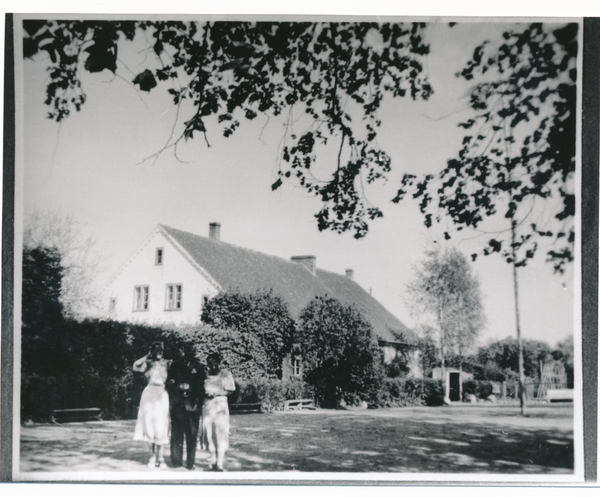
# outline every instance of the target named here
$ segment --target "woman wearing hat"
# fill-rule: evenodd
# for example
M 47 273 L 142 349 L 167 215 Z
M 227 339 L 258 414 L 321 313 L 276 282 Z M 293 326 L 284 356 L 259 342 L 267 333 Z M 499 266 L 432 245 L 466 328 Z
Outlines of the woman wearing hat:
M 164 459 L 164 445 L 169 443 L 169 397 L 165 385 L 171 360 L 164 360 L 164 345 L 160 342 L 154 342 L 148 354 L 135 362 L 132 370 L 145 374 L 147 385 L 142 393 L 134 435 L 134 440 L 144 441 L 148 443 L 152 452 L 148 466 L 162 468 L 166 467 Z

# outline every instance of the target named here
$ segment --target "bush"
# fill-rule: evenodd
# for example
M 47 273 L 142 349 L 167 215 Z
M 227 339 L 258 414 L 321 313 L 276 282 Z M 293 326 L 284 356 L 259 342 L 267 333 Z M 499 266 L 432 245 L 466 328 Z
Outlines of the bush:
M 414 392 L 407 392 L 406 387 L 406 380 L 399 378 L 385 378 L 382 382 L 381 386 L 377 393 L 377 397 L 371 400 L 371 406 L 384 407 L 396 407 L 417 406 L 422 404 L 422 399 L 414 394 Z
M 384 365 L 385 372 L 385 376 L 389 378 L 396 378 L 401 377 L 405 377 L 410 370 L 407 359 L 402 355 L 398 355 L 388 364 Z
M 378 407 L 401 407 L 425 405 L 432 406 L 438 406 L 443 404 L 444 391 L 441 380 L 406 378 L 385 378 L 382 382 L 376 396 L 370 400 L 370 405 Z
M 481 399 L 485 399 L 493 393 L 494 387 L 493 383 L 489 381 L 473 380 L 467 380 L 462 383 L 463 398 L 466 398 L 466 396 L 471 394 Z
M 317 402 L 322 407 L 338 407 L 342 402 L 353 403 L 374 398 L 384 376 L 380 349 L 374 339 L 371 325 L 357 308 L 347 306 L 336 300 L 325 296 L 313 299 L 301 312 L 297 332 L 298 344 L 304 365 L 304 380 L 315 389 Z
M 252 292 L 243 292 L 239 290 L 220 293 L 209 301 L 203 308 L 201 318 L 202 322 L 215 328 L 238 332 L 248 341 L 256 342 L 254 347 L 258 349 L 254 355 L 256 361 L 260 360 L 260 365 L 268 375 L 281 377 L 282 373 L 281 368 L 284 357 L 291 351 L 295 330 L 295 322 L 291 315 L 288 304 L 279 296 L 274 295 L 272 291 L 260 290 Z
M 254 378 L 250 380 L 236 379 L 236 391 L 230 396 L 229 400 L 231 404 L 242 403 L 262 403 L 263 410 L 268 411 L 279 410 L 283 409 L 284 401 L 307 398 L 314 399 L 314 393 L 309 386 L 300 380 L 283 380 L 268 378 Z

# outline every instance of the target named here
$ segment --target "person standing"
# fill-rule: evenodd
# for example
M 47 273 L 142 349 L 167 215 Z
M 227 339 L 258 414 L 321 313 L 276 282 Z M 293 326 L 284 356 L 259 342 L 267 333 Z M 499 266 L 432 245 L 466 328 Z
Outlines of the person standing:
M 229 445 L 229 413 L 227 396 L 236 390 L 234 379 L 230 372 L 220 368 L 221 356 L 217 353 L 212 353 L 207 357 L 208 374 L 204 383 L 205 397 L 202 411 L 203 445 L 208 448 L 211 457 L 209 470 L 216 471 L 224 471 L 224 457 Z
M 173 467 L 181 467 L 183 463 L 183 446 L 185 438 L 186 450 L 186 467 L 189 471 L 194 469 L 196 450 L 204 388 L 204 382 L 206 375 L 204 366 L 197 360 L 195 348 L 192 343 L 186 343 L 183 348 L 180 359 L 174 361 L 169 371 L 169 375 L 167 379 L 167 390 L 169 390 L 171 423 L 171 463 Z
M 147 467 L 166 467 L 164 459 L 164 445 L 169 442 L 168 432 L 169 428 L 169 397 L 165 385 L 168 375 L 168 371 L 171 361 L 164 359 L 164 345 L 160 342 L 154 342 L 151 346 L 150 351 L 147 355 L 137 360 L 133 365 L 133 370 L 145 374 L 147 384 L 142 393 L 133 439 L 147 442 L 152 453 Z

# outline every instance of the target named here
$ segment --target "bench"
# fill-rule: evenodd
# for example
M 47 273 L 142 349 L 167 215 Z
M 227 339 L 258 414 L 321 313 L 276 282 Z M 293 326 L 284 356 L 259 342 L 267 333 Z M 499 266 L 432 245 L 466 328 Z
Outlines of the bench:
M 237 404 L 230 404 L 229 409 L 231 414 L 262 413 L 262 403 L 239 403 Z
M 548 389 L 546 395 L 546 400 L 548 403 L 553 402 L 572 402 L 574 399 L 574 390 L 570 389 Z
M 307 409 L 316 409 L 314 405 L 314 401 L 310 399 L 297 399 L 291 400 L 284 401 L 284 411 L 298 410 Z
M 92 420 L 97 421 L 101 421 L 102 410 L 99 408 L 80 408 L 78 409 L 56 409 L 52 411 L 52 422 L 59 423 L 59 422 L 82 421 L 88 421 Z

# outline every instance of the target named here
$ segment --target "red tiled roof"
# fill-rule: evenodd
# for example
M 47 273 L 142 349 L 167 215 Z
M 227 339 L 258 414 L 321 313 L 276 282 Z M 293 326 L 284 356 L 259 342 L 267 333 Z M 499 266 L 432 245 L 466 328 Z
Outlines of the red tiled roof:
M 416 335 L 351 278 L 317 268 L 316 276 L 300 264 L 287 260 L 205 237 L 182 231 L 167 226 L 159 225 L 169 235 L 225 290 L 238 289 L 242 291 L 271 290 L 287 302 L 294 317 L 298 317 L 302 309 L 316 296 L 328 295 L 347 305 L 352 304 L 362 311 L 372 325 L 375 333 L 382 341 L 415 343 Z

